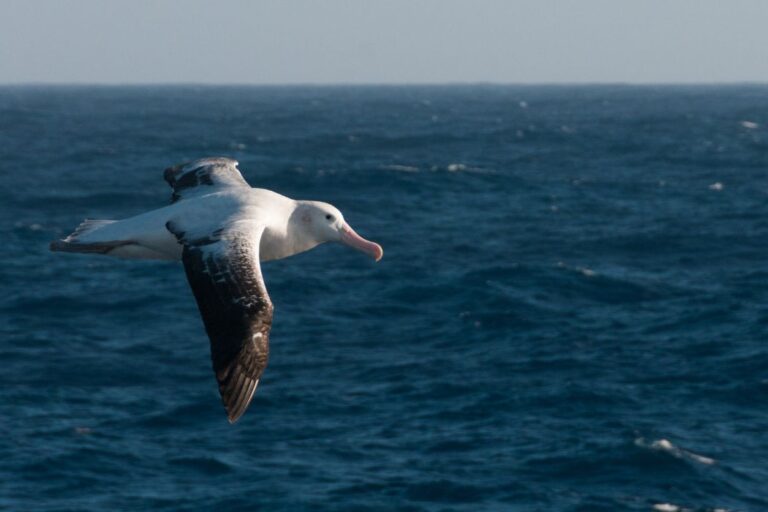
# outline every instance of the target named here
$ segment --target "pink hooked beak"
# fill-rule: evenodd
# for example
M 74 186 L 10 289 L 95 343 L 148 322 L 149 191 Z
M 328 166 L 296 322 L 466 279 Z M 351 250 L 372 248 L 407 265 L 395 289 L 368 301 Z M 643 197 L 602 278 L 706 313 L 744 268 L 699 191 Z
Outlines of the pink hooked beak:
M 342 227 L 342 235 L 341 242 L 365 253 L 369 255 L 378 261 L 383 257 L 383 249 L 379 244 L 369 241 L 359 235 L 345 222 Z

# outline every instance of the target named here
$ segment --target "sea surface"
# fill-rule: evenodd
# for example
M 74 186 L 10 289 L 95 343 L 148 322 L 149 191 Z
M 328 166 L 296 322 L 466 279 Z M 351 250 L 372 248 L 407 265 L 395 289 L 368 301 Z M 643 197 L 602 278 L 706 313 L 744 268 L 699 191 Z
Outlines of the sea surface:
M 0 510 L 17 511 L 590 511 L 762 512 L 768 510 L 768 86 L 756 86 L 146 87 L 0 87 Z M 249 410 L 234 426 L 227 422 L 210 365 L 209 345 L 181 264 L 48 252 L 49 241 L 66 236 L 83 218 L 118 219 L 163 206 L 171 197 L 161 172 L 169 165 L 213 154 L 235 157 L 249 183 L 294 197 L 332 202 L 361 235 L 381 243 L 386 254 L 379 264 L 342 246 L 328 245 L 263 267 L 275 311 L 269 363 Z

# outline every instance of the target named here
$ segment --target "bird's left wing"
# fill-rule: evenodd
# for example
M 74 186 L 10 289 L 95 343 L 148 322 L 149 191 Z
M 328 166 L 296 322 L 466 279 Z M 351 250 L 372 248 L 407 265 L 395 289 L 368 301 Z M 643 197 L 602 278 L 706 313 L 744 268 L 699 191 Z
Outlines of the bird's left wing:
M 250 188 L 240 172 L 237 161 L 226 157 L 209 157 L 181 164 L 165 169 L 164 178 L 173 189 L 172 202 L 191 196 L 210 193 L 224 188 L 241 187 Z
M 171 221 L 166 226 L 183 246 L 182 259 L 188 280 L 197 302 L 210 341 L 213 366 L 222 399 L 231 423 L 235 422 L 244 412 L 250 403 L 268 359 L 269 345 L 269 333 L 272 321 L 273 308 L 262 277 L 259 259 L 259 246 L 264 227 L 252 221 L 239 221 L 202 238 L 191 237 L 185 232 L 183 223 Z

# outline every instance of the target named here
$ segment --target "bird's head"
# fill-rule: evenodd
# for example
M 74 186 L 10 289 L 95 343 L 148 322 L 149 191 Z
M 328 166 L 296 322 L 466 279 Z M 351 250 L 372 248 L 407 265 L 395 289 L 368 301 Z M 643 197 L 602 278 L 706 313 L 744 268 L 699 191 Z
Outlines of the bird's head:
M 312 236 L 317 243 L 332 242 L 338 242 L 349 246 L 367 254 L 378 261 L 383 257 L 383 249 L 379 244 L 365 239 L 356 233 L 346 222 L 341 212 L 333 206 L 327 203 L 315 201 L 302 201 L 299 209 L 300 213 L 299 218 L 305 231 Z

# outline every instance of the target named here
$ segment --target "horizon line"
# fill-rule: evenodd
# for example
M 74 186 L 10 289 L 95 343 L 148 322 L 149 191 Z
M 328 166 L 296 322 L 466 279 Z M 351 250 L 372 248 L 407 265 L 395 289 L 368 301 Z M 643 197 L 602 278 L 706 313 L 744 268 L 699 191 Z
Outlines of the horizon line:
M 0 87 L 263 87 L 268 88 L 283 87 L 287 88 L 296 87 L 456 87 L 469 86 L 532 87 L 619 86 L 631 87 L 686 86 L 768 86 L 768 81 L 758 80 L 744 80 L 740 81 L 647 81 L 564 81 L 560 82 L 548 81 L 524 81 L 516 82 L 494 81 L 396 82 L 258 82 L 199 82 L 189 81 L 167 82 L 57 82 L 39 81 L 17 82 L 0 82 Z

